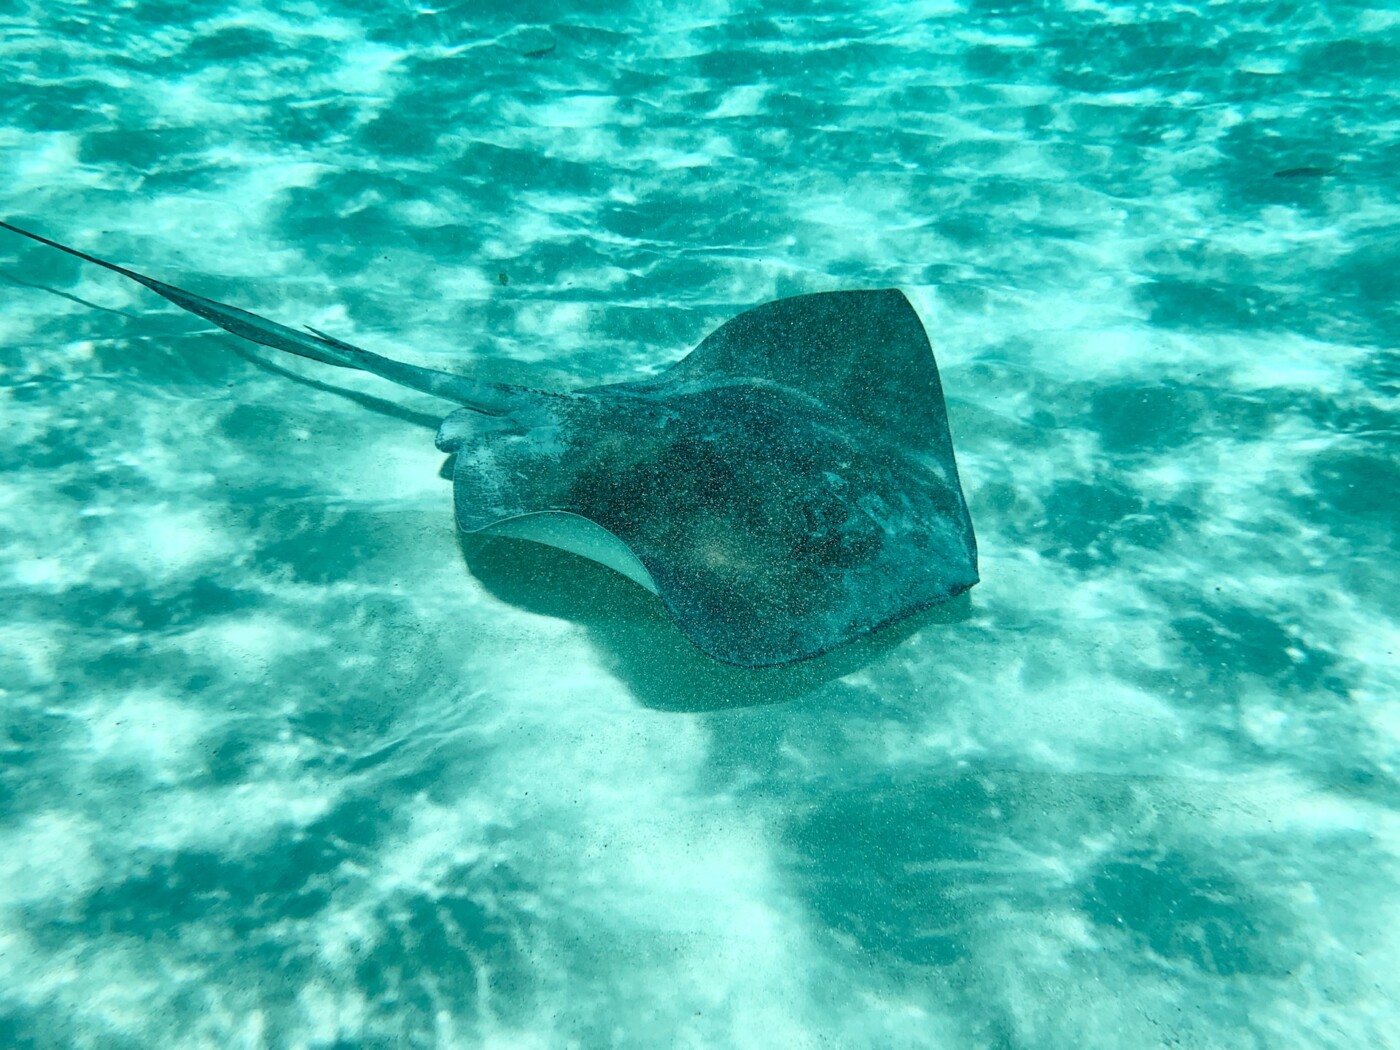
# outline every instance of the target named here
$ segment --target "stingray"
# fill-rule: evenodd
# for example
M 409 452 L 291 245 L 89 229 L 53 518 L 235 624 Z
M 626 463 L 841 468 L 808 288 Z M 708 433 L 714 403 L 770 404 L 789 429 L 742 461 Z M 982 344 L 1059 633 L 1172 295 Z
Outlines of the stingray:
M 686 356 L 651 378 L 569 391 L 547 391 L 489 382 L 391 360 L 314 329 L 295 330 L 239 308 L 213 301 L 2 222 L 16 233 L 114 271 L 239 337 L 331 366 L 361 370 L 459 405 L 440 423 L 436 448 L 451 454 L 456 523 L 463 532 L 502 535 L 556 546 L 612 568 L 656 594 L 681 631 L 701 650 L 725 662 L 747 666 L 777 665 L 813 657 L 962 593 L 978 582 L 975 537 L 956 466 L 939 374 L 923 324 L 905 296 L 896 289 L 823 292 L 779 299 L 738 314 L 713 331 Z

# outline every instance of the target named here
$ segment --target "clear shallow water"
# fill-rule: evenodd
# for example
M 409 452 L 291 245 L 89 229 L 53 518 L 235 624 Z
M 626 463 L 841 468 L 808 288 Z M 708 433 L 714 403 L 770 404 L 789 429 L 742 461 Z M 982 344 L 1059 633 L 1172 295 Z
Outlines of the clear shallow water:
M 912 297 L 935 341 L 983 563 L 969 620 L 921 619 L 810 665 L 765 674 L 722 668 L 693 652 L 643 591 L 603 570 L 545 550 L 458 541 L 430 432 L 440 405 L 362 378 L 261 358 L 118 278 L 10 237 L 0 241 L 1 535 L 0 1044 L 18 1047 L 734 1046 L 739 1047 L 1380 1047 L 1400 1045 L 1400 999 L 1396 399 L 1400 230 L 1396 177 L 1400 18 L 1379 6 L 903 4 L 806 7 L 517 5 L 510 19 L 394 4 L 242 5 L 131 2 L 120 10 L 48 3 L 0 12 L 0 215 L 211 296 L 423 362 L 544 386 L 622 381 L 667 364 L 734 311 L 786 293 L 896 284 Z

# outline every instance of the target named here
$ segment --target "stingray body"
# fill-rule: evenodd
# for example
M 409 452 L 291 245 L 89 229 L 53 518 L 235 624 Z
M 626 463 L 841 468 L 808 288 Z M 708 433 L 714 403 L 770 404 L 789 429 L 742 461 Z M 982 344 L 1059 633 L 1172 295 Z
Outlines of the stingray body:
M 887 623 L 961 594 L 978 581 L 974 534 L 957 473 L 938 372 L 923 326 L 903 294 L 894 290 L 819 293 L 778 300 L 740 314 L 717 329 L 690 354 L 653 379 L 568 392 L 550 392 L 490 383 L 393 361 L 313 330 L 299 332 L 232 306 L 208 300 L 2 222 L 6 228 L 127 276 L 184 308 L 243 338 L 328 364 L 364 370 L 462 405 L 442 422 L 436 445 L 455 457 L 453 473 L 457 525 L 465 532 L 501 534 L 555 545 L 609 565 L 656 593 L 681 629 L 699 648 L 726 662 L 750 666 L 782 664 L 818 655 Z

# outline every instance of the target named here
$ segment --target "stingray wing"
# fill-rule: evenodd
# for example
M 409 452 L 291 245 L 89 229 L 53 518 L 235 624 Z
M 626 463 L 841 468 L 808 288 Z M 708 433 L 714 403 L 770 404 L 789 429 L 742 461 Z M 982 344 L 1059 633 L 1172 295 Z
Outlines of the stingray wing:
M 785 298 L 745 311 L 719 327 L 652 385 L 745 380 L 774 383 L 813 398 L 904 447 L 951 455 L 951 441 L 939 374 L 928 337 L 915 310 L 900 290 L 889 289 L 818 293 Z
M 755 458 L 738 483 L 755 491 L 751 478 L 785 468 L 806 495 L 806 515 L 833 498 L 850 511 L 849 523 L 877 521 L 868 555 L 847 566 L 838 585 L 829 581 L 826 603 L 790 586 L 785 600 L 792 608 L 808 607 L 807 623 L 793 622 L 793 645 L 816 644 L 817 638 L 850 637 L 956 595 L 978 582 L 976 541 L 956 465 L 940 377 L 923 324 L 902 291 L 889 289 L 808 294 L 775 301 L 741 313 L 722 325 L 656 380 L 617 387 L 675 401 L 695 391 L 733 392 L 748 389 L 774 392 L 787 400 L 786 423 L 772 424 L 791 444 Z M 841 434 L 849 452 L 831 452 L 823 466 L 803 468 L 812 434 Z M 768 572 L 820 589 L 801 569 L 803 558 L 786 556 L 779 542 L 769 552 L 785 561 Z M 751 595 L 765 589 L 736 579 L 734 592 Z M 778 504 L 791 489 L 775 484 L 769 499 Z
M 775 386 L 735 383 L 613 406 L 611 430 L 628 438 L 604 456 L 578 456 L 578 469 L 569 471 L 569 498 L 573 511 L 603 525 L 637 554 L 678 625 L 701 649 L 727 662 L 751 666 L 782 664 L 824 653 L 890 622 L 961 594 L 977 581 L 975 548 L 963 496 L 954 476 L 807 398 Z

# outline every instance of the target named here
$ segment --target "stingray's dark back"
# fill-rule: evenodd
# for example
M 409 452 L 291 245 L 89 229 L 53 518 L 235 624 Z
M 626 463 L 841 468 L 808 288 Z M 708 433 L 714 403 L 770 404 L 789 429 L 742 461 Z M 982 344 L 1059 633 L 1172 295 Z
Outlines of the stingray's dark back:
M 473 532 L 509 518 L 553 509 L 583 515 L 618 536 L 650 571 L 661 598 L 686 634 L 705 651 L 732 663 L 767 666 L 816 655 L 899 617 L 955 596 L 977 581 L 975 541 L 952 456 L 941 392 L 924 330 L 901 294 L 882 292 L 807 296 L 761 307 L 729 322 L 659 380 L 542 397 L 518 420 L 458 414 L 444 427 L 444 447 L 457 450 L 456 499 L 459 527 Z M 748 347 L 750 368 L 741 368 Z

